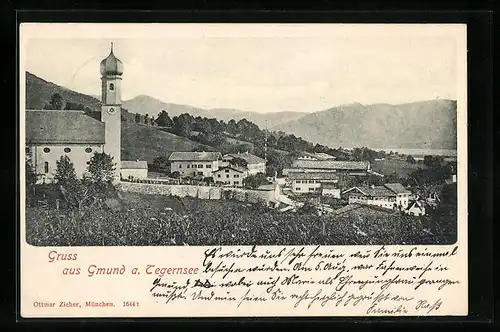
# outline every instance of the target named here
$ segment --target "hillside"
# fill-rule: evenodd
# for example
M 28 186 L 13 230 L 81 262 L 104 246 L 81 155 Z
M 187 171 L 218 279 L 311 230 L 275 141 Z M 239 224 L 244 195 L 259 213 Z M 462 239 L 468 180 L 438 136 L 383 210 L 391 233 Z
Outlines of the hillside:
M 194 149 L 209 151 L 213 151 L 214 148 L 206 145 L 200 144 L 191 140 L 166 132 L 162 131 L 157 128 L 133 123 L 126 123 L 122 122 L 122 133 L 121 137 L 122 151 L 122 160 L 136 160 L 134 159 L 147 160 L 150 164 L 156 156 L 168 156 L 173 151 L 191 151 Z
M 48 102 L 54 93 L 59 93 L 65 101 L 70 101 L 76 104 L 81 104 L 94 110 L 100 108 L 100 101 L 93 97 L 70 90 L 66 88 L 44 80 L 26 71 L 26 109 L 43 109 L 44 105 Z
M 232 119 L 236 121 L 240 120 L 244 118 L 256 124 L 261 128 L 265 128 L 266 124 L 270 127 L 276 126 L 288 121 L 298 119 L 307 113 L 289 112 L 261 113 L 244 111 L 236 109 L 215 108 L 211 109 L 204 109 L 186 105 L 167 103 L 149 96 L 141 95 L 123 102 L 123 107 L 134 113 L 154 115 L 156 117 L 161 110 L 165 110 L 172 117 L 187 113 L 195 117 L 200 116 L 210 118 L 216 118 L 227 122 Z
M 344 147 L 365 146 L 375 148 L 403 148 L 456 149 L 457 144 L 456 119 L 456 101 L 448 100 L 433 100 L 396 105 L 383 104 L 365 105 L 357 103 L 335 107 L 324 111 L 313 113 L 274 127 L 273 129 L 291 133 L 313 142 L 335 147 L 340 146 Z

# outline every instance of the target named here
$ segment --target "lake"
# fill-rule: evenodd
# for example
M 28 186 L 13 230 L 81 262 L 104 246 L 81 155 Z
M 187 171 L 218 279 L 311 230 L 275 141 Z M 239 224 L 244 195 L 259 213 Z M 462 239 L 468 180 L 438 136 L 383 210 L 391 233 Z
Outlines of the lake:
M 422 157 L 426 155 L 442 156 L 449 157 L 457 157 L 457 150 L 441 149 L 417 149 L 395 148 L 370 148 L 377 151 L 383 150 L 387 153 L 391 151 L 396 152 L 399 154 L 410 155 L 416 157 Z

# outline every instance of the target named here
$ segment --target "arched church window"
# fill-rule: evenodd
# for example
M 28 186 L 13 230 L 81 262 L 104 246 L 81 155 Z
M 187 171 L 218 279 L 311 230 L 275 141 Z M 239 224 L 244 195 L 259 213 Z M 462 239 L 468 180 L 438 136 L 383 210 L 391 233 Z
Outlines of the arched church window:
M 64 152 L 67 153 L 71 152 L 71 149 L 67 147 L 68 148 L 64 148 Z
M 112 83 L 110 83 L 109 88 L 109 90 L 113 91 L 114 89 L 114 84 Z
M 50 148 L 46 147 L 45 147 L 43 151 L 46 153 L 49 153 L 51 151 Z
M 49 173 L 49 164 L 50 163 L 46 162 L 44 164 L 44 173 Z
M 86 154 L 87 153 L 91 153 L 92 151 L 93 150 L 89 147 L 85 149 Z

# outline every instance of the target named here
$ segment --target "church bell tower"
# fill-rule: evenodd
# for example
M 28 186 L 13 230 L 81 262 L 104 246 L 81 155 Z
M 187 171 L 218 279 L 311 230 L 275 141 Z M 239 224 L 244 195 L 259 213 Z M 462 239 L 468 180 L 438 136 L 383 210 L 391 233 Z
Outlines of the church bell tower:
M 123 70 L 123 63 L 113 54 L 113 44 L 111 44 L 111 51 L 107 58 L 101 61 L 100 67 L 102 87 L 101 88 L 101 121 L 105 123 L 105 139 L 104 152 L 112 156 L 115 164 L 115 178 L 118 182 L 120 178 L 121 150 L 121 85 Z

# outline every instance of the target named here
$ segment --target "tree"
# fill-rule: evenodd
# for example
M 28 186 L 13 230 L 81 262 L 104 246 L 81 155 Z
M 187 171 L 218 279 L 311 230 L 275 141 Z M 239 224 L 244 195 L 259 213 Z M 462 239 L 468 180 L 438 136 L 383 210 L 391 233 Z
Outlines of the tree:
M 245 187 L 253 189 L 255 189 L 264 184 L 268 184 L 265 174 L 261 173 L 259 173 L 254 175 L 250 175 L 243 179 L 243 183 Z
M 144 120 L 144 124 L 149 125 L 150 123 L 149 119 L 149 115 L 147 114 L 145 114 Z
M 158 156 L 153 159 L 153 166 L 156 171 L 161 172 L 166 172 L 169 167 L 170 167 L 170 163 L 167 156 Z
M 114 178 L 115 166 L 116 165 L 113 161 L 113 157 L 103 152 L 104 153 L 95 152 L 89 162 L 88 170 L 90 174 L 89 180 L 93 183 L 97 185 L 101 189 L 108 188 L 111 184 Z
M 168 113 L 164 110 L 162 110 L 158 115 L 157 119 L 155 120 L 159 127 L 172 127 L 173 123 L 172 119 L 169 117 Z
M 416 162 L 416 161 L 413 156 L 409 155 L 408 155 L 406 159 L 406 163 L 407 162 L 411 164 L 415 164 Z
M 234 157 L 230 162 L 232 164 L 236 166 L 245 167 L 247 167 L 248 164 L 246 160 L 242 158 L 238 157 Z
M 64 186 L 73 185 L 76 181 L 76 173 L 74 168 L 74 164 L 73 164 L 68 156 L 61 156 L 60 160 L 56 161 L 56 166 L 55 179 L 59 185 Z
M 80 103 L 79 104 L 67 101 L 65 106 L 64 109 L 65 110 L 80 110 L 84 111 L 85 109 L 84 105 Z
M 27 196 L 28 198 L 32 196 L 31 195 L 35 193 L 35 186 L 37 178 L 37 177 L 34 166 L 33 165 L 31 149 L 27 148 L 26 150 L 25 167 L 25 176 Z
M 137 113 L 135 115 L 135 121 L 136 123 L 140 123 L 141 121 L 141 115 Z
M 64 108 L 65 104 L 64 100 L 60 94 L 58 93 L 54 93 L 51 97 L 51 98 L 48 105 L 47 103 L 44 107 L 44 109 L 53 110 L 61 110 Z

